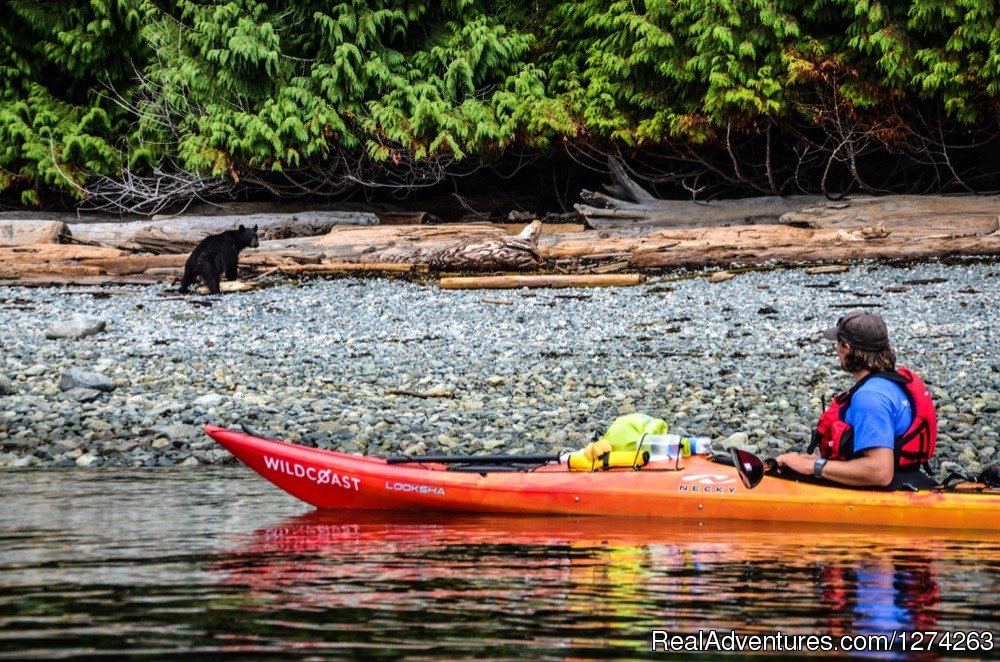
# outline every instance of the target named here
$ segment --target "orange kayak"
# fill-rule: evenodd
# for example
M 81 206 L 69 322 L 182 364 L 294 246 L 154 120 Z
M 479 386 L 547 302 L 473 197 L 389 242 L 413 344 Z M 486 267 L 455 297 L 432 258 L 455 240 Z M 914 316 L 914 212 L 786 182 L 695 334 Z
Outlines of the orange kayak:
M 565 464 L 553 463 L 526 471 L 450 472 L 444 464 L 388 464 L 386 460 L 307 447 L 208 425 L 205 432 L 262 477 L 294 496 L 320 509 L 435 511 L 612 516 L 788 522 L 804 522 L 948 529 L 1000 529 L 1000 490 L 988 490 L 983 493 L 880 491 L 831 487 L 767 476 L 754 489 L 745 488 L 734 468 L 700 456 L 651 463 L 638 470 L 627 468 L 588 473 L 571 472 Z

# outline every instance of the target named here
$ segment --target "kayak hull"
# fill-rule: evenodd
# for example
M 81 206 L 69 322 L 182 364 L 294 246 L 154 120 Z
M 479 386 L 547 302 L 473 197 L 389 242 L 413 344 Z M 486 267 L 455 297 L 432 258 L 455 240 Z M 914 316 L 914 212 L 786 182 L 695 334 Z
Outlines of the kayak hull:
M 1000 530 L 1000 494 L 966 494 L 931 492 L 887 492 L 831 487 L 767 477 L 753 490 L 745 488 L 734 469 L 698 456 L 662 463 L 653 463 L 638 471 L 626 469 L 592 473 L 569 472 L 565 465 L 547 465 L 530 472 L 469 473 L 443 470 L 441 465 L 387 464 L 384 459 L 352 455 L 251 436 L 245 433 L 209 425 L 205 432 L 258 474 L 290 494 L 320 509 L 480 512 L 485 513 L 579 515 L 822 523 L 858 525 Z

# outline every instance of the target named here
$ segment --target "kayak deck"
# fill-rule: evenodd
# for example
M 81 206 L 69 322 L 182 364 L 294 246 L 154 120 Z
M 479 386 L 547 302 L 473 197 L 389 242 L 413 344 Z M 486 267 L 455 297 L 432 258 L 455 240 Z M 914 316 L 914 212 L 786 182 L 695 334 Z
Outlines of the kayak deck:
M 257 437 L 215 426 L 206 426 L 206 433 L 264 478 L 294 496 L 320 509 L 437 511 L 682 518 L 704 520 L 739 520 L 1000 530 L 1000 518 L 996 517 L 1000 494 L 966 494 L 935 492 L 886 492 L 832 487 L 767 477 L 752 491 L 743 486 L 735 469 L 698 456 L 647 465 L 643 470 L 620 469 L 591 473 L 570 472 L 565 464 L 548 464 L 531 471 L 474 473 L 443 470 L 443 465 L 387 464 L 384 459 L 352 455 Z

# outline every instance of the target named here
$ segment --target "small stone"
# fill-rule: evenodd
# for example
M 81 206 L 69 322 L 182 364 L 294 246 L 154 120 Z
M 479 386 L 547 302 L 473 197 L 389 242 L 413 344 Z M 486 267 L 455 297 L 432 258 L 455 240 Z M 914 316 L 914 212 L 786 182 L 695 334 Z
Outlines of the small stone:
M 171 424 L 156 428 L 159 433 L 166 436 L 171 441 L 187 441 L 199 439 L 203 436 L 203 432 L 200 427 L 184 424 Z
M 738 448 L 742 448 L 749 443 L 749 435 L 742 432 L 737 432 L 722 440 L 720 444 L 723 449 L 727 450 L 734 447 Z
M 109 431 L 113 429 L 113 425 L 104 420 L 96 419 L 91 419 L 86 423 L 89 428 L 96 431 L 103 432 Z
M 67 391 L 76 388 L 96 389 L 102 391 L 111 391 L 115 389 L 115 385 L 112 380 L 104 375 L 98 373 L 85 371 L 77 368 L 71 368 L 63 374 L 59 384 L 60 390 Z
M 148 410 L 147 415 L 152 418 L 157 418 L 166 414 L 177 413 L 185 410 L 186 408 L 183 404 L 172 401 L 163 401 L 158 403 Z
M 938 473 L 945 476 L 955 473 L 963 475 L 967 474 L 965 467 L 960 463 L 948 460 L 940 462 Z
M 436 440 L 438 444 L 446 448 L 453 448 L 459 444 L 460 440 L 456 437 L 442 434 L 438 436 Z
M 418 442 L 409 446 L 404 449 L 403 454 L 408 455 L 420 455 L 426 453 L 426 444 L 423 442 Z
M 100 397 L 101 391 L 95 389 L 89 388 L 76 387 L 68 390 L 61 395 L 64 400 L 72 400 L 78 402 L 91 402 Z
M 46 331 L 44 336 L 48 339 L 81 339 L 100 332 L 104 330 L 106 325 L 105 321 L 94 317 L 83 315 L 74 315 L 68 320 L 60 321 L 53 324 Z
M 227 451 L 223 449 L 214 449 L 205 452 L 202 458 L 202 461 L 207 464 L 223 464 L 233 459 L 233 456 Z
M 6 375 L 0 374 L 0 395 L 11 395 L 13 392 L 12 385 L 10 381 Z
M 40 376 L 48 372 L 48 366 L 44 364 L 34 364 L 26 370 L 24 372 L 25 376 L 34 377 Z
M 98 463 L 99 459 L 98 457 L 90 453 L 86 453 L 76 458 L 75 465 L 82 467 L 91 467 Z
M 151 448 L 158 450 L 171 445 L 171 441 L 166 438 L 156 438 L 151 444 Z
M 180 463 L 180 466 L 198 466 L 200 463 L 198 459 L 193 456 L 188 457 Z
M 735 275 L 731 272 L 725 271 L 713 272 L 709 277 L 709 281 L 712 283 L 717 283 L 727 281 L 735 277 Z
M 218 406 L 224 399 L 222 395 L 215 393 L 210 393 L 199 397 L 193 401 L 192 405 L 206 409 Z

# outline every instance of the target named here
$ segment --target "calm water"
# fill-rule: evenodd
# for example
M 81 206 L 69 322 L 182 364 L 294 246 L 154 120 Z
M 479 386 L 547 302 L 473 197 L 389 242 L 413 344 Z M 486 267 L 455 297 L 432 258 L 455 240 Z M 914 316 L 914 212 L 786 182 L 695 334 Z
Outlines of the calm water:
M 938 651 L 948 657 L 1000 658 L 1000 536 L 771 526 L 762 528 L 610 518 L 458 517 L 320 513 L 284 495 L 244 468 L 189 470 L 61 470 L 0 473 L 0 657 L 143 656 L 354 658 L 361 656 L 429 658 L 649 658 L 653 629 L 672 635 L 714 630 L 719 634 L 850 635 L 906 630 L 985 633 L 993 637 L 993 652 Z M 609 510 L 627 509 L 627 504 L 608 503 Z M 903 658 L 898 650 L 877 657 Z

